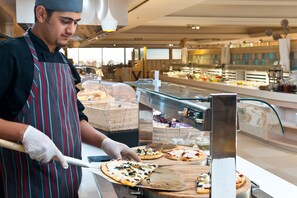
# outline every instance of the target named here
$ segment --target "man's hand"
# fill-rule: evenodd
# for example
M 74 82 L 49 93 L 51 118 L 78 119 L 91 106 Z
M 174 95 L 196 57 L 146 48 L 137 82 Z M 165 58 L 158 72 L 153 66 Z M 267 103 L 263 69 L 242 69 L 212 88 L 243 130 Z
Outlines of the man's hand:
M 102 143 L 101 145 L 101 149 L 105 151 L 109 156 L 115 159 L 124 159 L 137 161 L 141 161 L 137 154 L 131 149 L 126 145 L 112 140 L 109 138 L 105 138 Z
M 25 150 L 29 155 L 31 159 L 34 159 L 38 161 L 42 161 L 43 163 L 47 163 L 54 157 L 56 157 L 63 167 L 63 168 L 67 169 L 68 168 L 68 164 L 65 159 L 64 156 L 49 137 L 40 131 L 35 128 L 31 126 L 29 126 L 24 133 L 22 142 L 24 146 Z

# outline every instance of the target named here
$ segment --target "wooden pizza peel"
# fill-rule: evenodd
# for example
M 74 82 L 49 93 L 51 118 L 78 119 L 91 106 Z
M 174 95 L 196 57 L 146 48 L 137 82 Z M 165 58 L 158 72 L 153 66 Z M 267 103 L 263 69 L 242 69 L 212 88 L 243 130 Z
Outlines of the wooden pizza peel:
M 159 165 L 159 169 L 171 170 L 178 173 L 181 177 L 181 180 L 185 183 L 184 190 L 180 191 L 171 191 L 161 190 L 163 191 L 156 190 L 152 190 L 148 188 L 144 188 L 144 190 L 148 196 L 153 198 L 155 197 L 159 198 L 160 197 L 184 198 L 182 197 L 191 198 L 207 198 L 210 196 L 207 194 L 197 194 L 196 189 L 196 179 L 201 173 L 205 173 L 209 172 L 210 168 L 211 167 L 203 165 L 206 159 L 199 161 L 192 162 L 178 161 L 168 159 L 164 157 L 153 160 L 142 160 L 143 162 L 154 163 Z M 237 189 L 236 194 L 237 192 L 237 197 L 248 197 L 244 194 L 250 194 L 251 186 L 251 182 L 247 177 L 246 183 L 241 188 Z M 159 182 L 165 182 L 169 180 L 174 180 L 174 178 L 169 175 L 165 175 Z M 180 146 L 183 148 L 190 148 L 186 147 Z M 138 148 L 144 148 L 142 147 L 135 147 Z
M 180 173 L 185 184 L 185 190 L 177 192 L 161 191 L 154 191 L 145 189 L 149 197 L 162 197 L 181 198 L 185 197 L 188 198 L 207 198 L 210 196 L 207 194 L 197 194 L 196 191 L 196 180 L 198 176 L 202 173 L 206 173 L 209 172 L 210 167 L 208 166 L 186 165 L 172 165 L 174 166 L 170 166 L 166 167 L 166 168 L 174 170 Z M 237 196 L 242 197 L 238 195 L 249 193 L 250 193 L 251 185 L 251 181 L 247 178 L 245 185 L 240 188 L 236 191 Z M 245 197 L 247 196 L 242 196 Z
M 179 172 L 165 167 L 159 167 L 152 173 L 151 173 L 149 177 L 134 187 L 139 187 L 141 188 L 157 190 L 164 191 L 164 190 L 169 191 L 180 191 L 185 190 L 185 184 L 182 177 Z M 100 176 L 113 184 L 118 184 L 122 186 L 124 186 L 120 183 L 112 179 L 101 172 L 101 170 L 91 169 L 88 170 L 95 174 Z M 101 163 L 96 163 L 99 164 Z
M 137 187 L 143 188 L 150 189 L 165 191 L 174 191 L 172 192 L 182 191 L 186 189 L 186 187 L 182 177 L 178 171 L 166 168 L 167 167 L 158 167 L 149 177 L 141 182 Z
M 177 171 L 171 170 L 164 168 L 157 168 L 150 176 L 149 180 L 146 180 L 138 186 L 142 188 L 161 190 L 180 191 L 185 189 L 185 186 L 180 175 Z M 94 174 L 95 174 L 104 178 L 110 182 L 112 183 L 119 184 L 119 183 L 107 176 L 101 171 L 100 167 L 100 163 L 96 164 L 96 165 L 85 162 L 81 160 L 65 156 L 66 161 L 70 164 L 76 165 L 85 168 Z M 13 150 L 25 153 L 25 149 L 24 149 L 23 145 L 8 141 L 1 139 L 0 140 L 0 146 Z

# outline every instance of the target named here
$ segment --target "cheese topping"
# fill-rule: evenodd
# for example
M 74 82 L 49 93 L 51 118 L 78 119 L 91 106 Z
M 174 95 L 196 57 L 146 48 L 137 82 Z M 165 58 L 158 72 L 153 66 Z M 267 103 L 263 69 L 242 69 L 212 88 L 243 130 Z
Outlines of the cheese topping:
M 149 148 L 144 148 L 142 149 L 138 148 L 137 150 L 136 148 L 136 152 L 139 156 L 154 155 L 158 154 L 158 153 L 155 149 Z
M 203 157 L 203 153 L 199 150 L 195 149 L 175 149 L 169 152 L 167 152 L 167 154 L 179 160 L 186 161 L 193 159 L 199 159 Z
M 167 153 L 175 157 L 180 158 L 183 153 L 184 153 L 184 149 L 175 149 Z
M 136 162 L 128 161 L 124 161 L 119 164 L 119 161 L 113 160 L 115 161 L 111 161 L 108 163 L 106 165 L 109 171 L 112 175 L 119 176 L 123 179 L 129 181 L 138 183 L 144 179 L 149 176 L 150 172 L 151 174 L 153 170 L 157 168 L 157 165 L 155 164 L 147 164 Z
M 210 173 L 208 172 L 209 173 L 204 173 L 200 174 L 197 178 L 196 183 L 197 192 L 200 192 L 204 190 L 210 190 L 211 186 L 210 177 Z M 237 170 L 236 172 L 236 184 L 238 184 L 246 181 L 243 180 L 245 180 L 244 175 L 240 173 Z
M 185 150 L 182 156 L 182 157 L 189 158 L 198 158 L 202 155 L 201 154 L 199 150 Z
M 197 191 L 199 190 L 210 189 L 211 185 L 210 184 L 210 177 L 209 173 L 202 173 L 197 179 L 196 183 L 197 185 Z

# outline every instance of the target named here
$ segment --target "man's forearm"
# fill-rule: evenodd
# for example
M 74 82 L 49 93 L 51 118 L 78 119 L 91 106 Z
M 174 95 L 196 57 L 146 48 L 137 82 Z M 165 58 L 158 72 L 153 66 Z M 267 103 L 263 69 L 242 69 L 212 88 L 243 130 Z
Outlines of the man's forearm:
M 85 120 L 81 120 L 80 123 L 81 127 L 81 131 L 82 141 L 87 144 L 89 144 L 96 147 L 100 148 L 101 146 L 102 141 L 106 138 L 108 137 L 98 131 L 86 121 Z
M 0 138 L 3 139 L 16 142 L 17 141 L 22 141 L 23 139 L 23 135 L 26 130 L 28 127 L 28 125 L 21 123 L 14 122 L 12 121 L 8 121 L 0 118 Z

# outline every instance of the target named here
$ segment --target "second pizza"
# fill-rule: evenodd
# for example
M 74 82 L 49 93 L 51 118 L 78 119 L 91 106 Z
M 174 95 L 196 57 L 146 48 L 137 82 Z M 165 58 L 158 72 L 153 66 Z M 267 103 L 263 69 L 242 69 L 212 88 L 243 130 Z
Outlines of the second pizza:
M 164 154 L 165 157 L 172 160 L 189 161 L 197 161 L 205 159 L 205 155 L 203 151 L 198 149 L 188 148 L 176 148 L 178 149 L 173 149 L 173 150 L 168 152 Z

